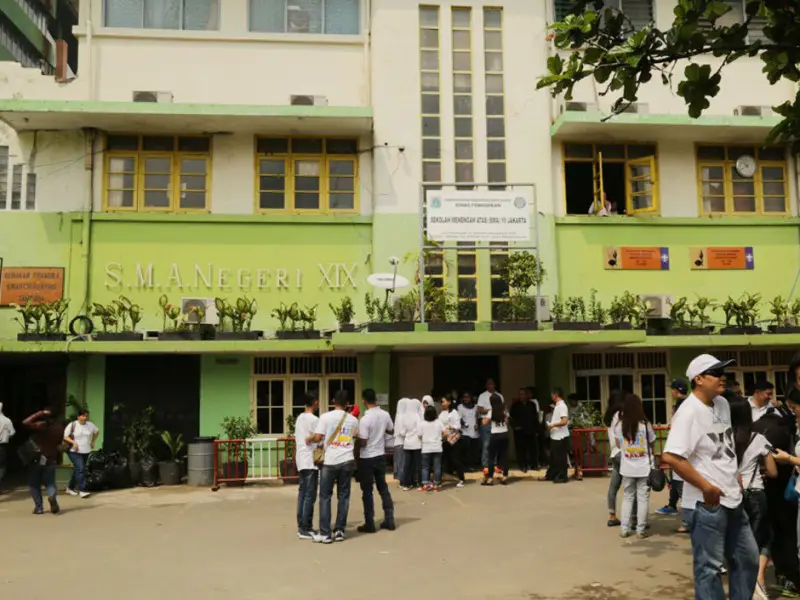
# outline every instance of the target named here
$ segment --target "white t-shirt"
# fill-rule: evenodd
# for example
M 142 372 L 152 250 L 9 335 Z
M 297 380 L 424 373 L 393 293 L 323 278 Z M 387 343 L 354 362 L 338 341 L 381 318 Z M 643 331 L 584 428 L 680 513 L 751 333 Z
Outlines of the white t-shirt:
M 340 408 L 323 414 L 317 423 L 315 434 L 323 434 L 322 444 L 325 448 L 323 464 L 332 466 L 341 464 L 354 460 L 355 437 L 358 430 L 358 420 L 350 414 L 345 413 Z M 328 443 L 342 419 L 343 414 L 347 414 L 337 435 Z
M 620 453 L 620 449 L 618 443 L 617 425 L 619 422 L 619 410 L 613 414 L 611 423 L 607 430 L 609 442 L 610 458 L 615 458 Z
M 764 490 L 764 485 L 760 467 L 762 457 L 768 455 L 770 445 L 766 438 L 760 434 L 756 434 L 752 441 L 743 454 L 739 470 L 741 476 L 742 484 L 745 490 Z
M 491 408 L 491 396 L 494 394 L 487 391 L 485 391 L 479 395 L 478 399 L 477 406 L 485 409 L 490 412 Z M 496 394 L 504 401 L 504 397 L 497 391 L 493 393 Z M 486 417 L 486 412 L 482 415 L 478 415 L 482 418 Z
M 558 423 L 563 419 L 568 419 L 568 408 L 565 400 L 561 400 L 554 406 L 550 421 L 547 423 L 551 425 Z M 569 430 L 568 423 L 564 425 L 550 429 L 550 438 L 553 440 L 561 440 L 567 438 L 569 435 Z
M 462 404 L 458 406 L 458 413 L 462 422 L 461 431 L 463 436 L 475 439 L 479 438 L 479 433 L 476 429 L 476 407 L 473 405 L 472 407 L 468 407 Z
M 64 433 L 64 438 L 69 437 L 75 441 L 78 447 L 76 451 L 80 454 L 88 454 L 92 452 L 91 441 L 95 433 L 99 432 L 98 428 L 89 420 L 82 426 L 78 421 L 74 421 L 66 426 Z M 74 433 L 72 430 L 74 424 Z
M 729 404 L 725 398 L 719 396 L 714 399 L 712 407 L 706 405 L 692 393 L 682 404 L 680 409 L 674 415 L 664 452 L 674 454 L 687 459 L 703 478 L 721 490 L 723 494 L 720 501 L 722 505 L 728 508 L 737 508 L 743 499 L 738 480 L 738 468 L 732 430 Z M 685 480 L 683 494 L 683 505 L 689 509 L 694 509 L 697 503 L 704 501 L 702 492 Z
M 651 424 L 640 423 L 635 440 L 631 443 L 622 433 L 622 423 L 618 420 L 615 429 L 615 437 L 621 453 L 620 472 L 621 476 L 639 478 L 648 476 L 650 471 L 654 464 L 653 456 L 648 448 L 648 440 L 651 449 L 656 437 Z
M 460 432 L 461 430 L 461 418 L 457 410 L 453 410 L 447 411 L 443 410 L 438 417 L 442 423 L 445 430 L 450 430 Z
M 764 406 L 759 408 L 754 402 L 752 397 L 748 397 L 748 402 L 751 406 L 751 410 L 752 422 L 754 423 L 766 414 L 771 407 L 771 403 L 768 403 Z
M 422 438 L 422 454 L 435 453 L 441 453 L 443 450 L 442 439 L 444 427 L 441 421 L 439 419 L 432 421 L 423 421 L 421 426 Z
M 362 440 L 366 440 L 366 444 L 362 448 L 360 454 L 360 458 L 372 458 L 384 455 L 386 443 L 385 438 L 386 434 L 393 431 L 393 424 L 390 414 L 379 407 L 375 407 L 367 410 L 360 422 L 358 436 Z
M 492 416 L 492 411 L 490 410 L 484 417 L 490 419 L 491 430 L 491 434 L 504 433 L 508 433 L 508 423 L 507 418 L 501 423 L 496 423 L 495 421 L 491 420 Z
M 320 418 L 312 413 L 304 412 L 297 417 L 295 424 L 295 444 L 296 446 L 295 459 L 298 471 L 307 470 L 318 469 L 313 460 L 313 451 L 315 447 L 319 446 L 319 443 L 306 444 L 305 440 L 310 435 L 314 434 Z

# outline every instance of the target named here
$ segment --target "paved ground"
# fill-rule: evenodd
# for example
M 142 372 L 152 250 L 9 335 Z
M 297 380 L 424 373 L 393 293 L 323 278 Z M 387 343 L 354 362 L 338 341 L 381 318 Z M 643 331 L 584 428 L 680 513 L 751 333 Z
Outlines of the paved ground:
M 473 483 L 460 490 L 450 489 L 433 495 L 394 489 L 399 526 L 398 531 L 359 536 L 354 528 L 363 521 L 359 494 L 352 499 L 347 542 L 324 547 L 295 539 L 295 488 L 278 486 L 212 491 L 185 487 L 111 492 L 84 500 L 64 497 L 62 515 L 31 516 L 32 504 L 22 491 L 0 498 L 0 598 L 34 600 L 65 597 L 85 599 L 158 600 L 164 598 L 261 600 L 395 598 L 475 598 L 498 600 L 639 600 L 643 598 L 682 600 L 692 598 L 689 540 L 670 534 L 676 519 L 652 515 L 653 537 L 644 541 L 618 539 L 618 530 L 606 528 L 604 510 L 607 479 L 588 479 L 561 486 L 521 479 L 506 487 L 483 488 Z M 665 492 L 652 497 L 650 510 L 664 504 Z

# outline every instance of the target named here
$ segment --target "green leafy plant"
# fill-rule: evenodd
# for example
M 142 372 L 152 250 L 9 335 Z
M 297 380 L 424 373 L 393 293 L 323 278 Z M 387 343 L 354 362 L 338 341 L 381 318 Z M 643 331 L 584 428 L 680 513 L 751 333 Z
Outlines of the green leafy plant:
M 299 314 L 297 302 L 287 305 L 282 302 L 278 305 L 280 306 L 272 310 L 271 315 L 272 317 L 277 319 L 279 323 L 279 330 L 282 331 L 295 330 Z
M 649 304 L 646 300 L 639 296 L 635 296 L 631 294 L 632 298 L 631 305 L 631 310 L 630 317 L 634 328 L 644 328 L 647 324 L 647 320 L 653 312 L 653 306 Z
M 251 332 L 252 322 L 258 311 L 257 301 L 244 296 L 237 299 L 232 303 L 225 299 L 219 297 L 215 298 L 215 306 L 218 317 L 217 331 L 225 331 L 226 324 L 230 323 L 231 331 L 236 332 Z
M 716 306 L 712 299 L 702 296 L 698 298 L 693 307 L 693 316 L 697 319 L 697 323 L 700 328 L 704 328 L 710 325 L 711 319 L 708 311 L 713 310 Z
M 537 260 L 536 256 L 526 251 L 509 252 L 500 262 L 497 269 L 500 280 L 506 284 L 508 290 L 505 294 L 507 301 L 500 305 L 499 318 L 503 321 L 534 321 L 536 317 L 536 296 L 531 293 L 533 288 L 540 286 L 547 275 L 543 265 Z
M 608 311 L 603 307 L 601 302 L 597 300 L 597 289 L 591 289 L 588 310 L 589 321 L 595 323 L 604 324 L 608 317 Z
M 40 333 L 41 326 L 40 321 L 42 313 L 42 306 L 34 304 L 29 299 L 24 305 L 14 304 L 10 305 L 19 315 L 14 319 L 20 326 L 24 334 L 36 333 Z
M 757 322 L 760 313 L 759 306 L 762 296 L 756 292 L 756 294 L 744 293 L 739 302 L 739 312 L 737 316 L 737 324 L 741 327 L 753 327 L 757 326 Z
M 554 322 L 564 322 L 566 314 L 566 308 L 561 298 L 557 295 L 556 295 L 552 304 L 551 311 L 551 317 Z
M 301 325 L 301 329 L 307 331 L 313 330 L 317 317 L 317 311 L 318 305 L 310 306 L 306 306 L 298 311 L 297 320 Z
M 9 305 L 19 314 L 14 320 L 20 325 L 23 333 L 28 334 L 32 333 L 39 334 L 54 334 L 63 332 L 63 327 L 69 300 L 61 299 L 49 303 L 35 304 L 28 300 L 25 305 L 13 304 Z
M 162 331 L 182 331 L 186 329 L 186 320 L 179 306 L 174 306 L 170 304 L 167 295 L 163 294 L 159 299 L 159 306 L 161 310 L 162 318 Z
M 116 311 L 116 307 L 112 304 L 106 305 L 95 302 L 92 304 L 90 312 L 92 319 L 99 319 L 103 332 L 107 333 L 113 330 L 118 330 L 119 321 Z
M 645 302 L 638 296 L 626 290 L 621 296 L 615 296 L 612 301 L 608 312 L 610 321 L 615 324 L 629 322 L 635 327 L 639 326 L 646 320 L 646 316 L 650 311 Z
M 673 323 L 682 328 L 689 328 L 689 322 L 687 319 L 689 305 L 686 297 L 684 296 L 673 300 L 670 306 L 670 317 Z
M 582 297 L 568 297 L 566 301 L 566 320 L 572 322 L 584 322 L 587 320 L 586 309 L 586 303 Z
M 257 430 L 250 419 L 246 417 L 237 416 L 233 417 L 228 416 L 224 418 L 221 424 L 225 440 L 246 440 L 256 435 Z M 246 442 L 239 442 L 228 447 L 228 457 L 237 457 L 241 460 L 245 460 Z
M 351 324 L 355 315 L 355 311 L 352 299 L 348 296 L 343 297 L 338 305 L 328 304 L 335 317 L 340 327 L 346 326 Z
M 793 301 L 789 307 L 789 314 L 791 318 L 791 324 L 795 326 L 800 326 L 800 298 L 798 298 Z
M 172 462 L 177 462 L 179 453 L 185 445 L 184 443 L 182 434 L 177 434 L 177 436 L 173 436 L 169 431 L 163 431 L 161 434 L 161 439 L 169 450 Z
M 726 326 L 730 327 L 732 322 L 735 320 L 739 310 L 739 303 L 731 297 L 729 296 L 725 302 L 721 306 L 722 309 L 725 316 L 725 320 Z
M 365 307 L 367 314 L 370 323 L 390 323 L 395 321 L 395 310 L 390 300 L 387 292 L 382 300 L 370 292 L 365 293 Z
M 771 323 L 778 327 L 786 327 L 789 323 L 790 307 L 788 302 L 780 295 L 779 295 L 769 302 L 769 310 L 772 315 Z
M 123 416 L 123 433 L 122 440 L 123 446 L 127 449 L 131 463 L 152 456 L 152 443 L 156 435 L 156 431 L 153 421 L 154 409 L 151 405 L 136 414 L 128 413 Z M 126 411 L 124 405 L 120 404 L 114 407 L 112 412 Z
M 285 420 L 287 433 L 287 437 L 293 438 L 295 434 L 296 419 L 293 414 L 288 414 Z

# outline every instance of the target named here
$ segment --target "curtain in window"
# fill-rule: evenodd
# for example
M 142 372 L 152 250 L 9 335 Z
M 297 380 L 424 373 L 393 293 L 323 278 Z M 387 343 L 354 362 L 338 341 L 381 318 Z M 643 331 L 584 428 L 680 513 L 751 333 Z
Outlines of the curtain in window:
M 325 0 L 325 33 L 332 34 L 358 34 L 360 31 L 360 13 L 359 8 L 360 0 Z
M 144 27 L 158 29 L 180 29 L 181 4 L 182 0 L 144 0 Z
M 250 31 L 272 33 L 281 33 L 285 31 L 286 17 L 286 4 L 287 0 L 250 0 L 249 9 L 249 27 Z
M 142 28 L 143 8 L 143 4 L 144 0 L 105 0 L 105 8 L 104 21 L 106 27 L 117 27 L 138 28 Z
M 210 31 L 219 29 L 219 4 L 218 0 L 183 0 L 184 4 L 183 23 L 183 29 L 188 30 L 203 30 Z

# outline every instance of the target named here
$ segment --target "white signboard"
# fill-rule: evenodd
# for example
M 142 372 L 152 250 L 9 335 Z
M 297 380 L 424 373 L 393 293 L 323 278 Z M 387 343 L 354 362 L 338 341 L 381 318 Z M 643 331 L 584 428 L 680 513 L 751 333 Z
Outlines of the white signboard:
M 522 191 L 454 191 L 428 190 L 426 194 L 426 222 L 428 239 L 439 242 L 458 241 L 495 242 L 530 241 L 531 202 L 530 193 Z

